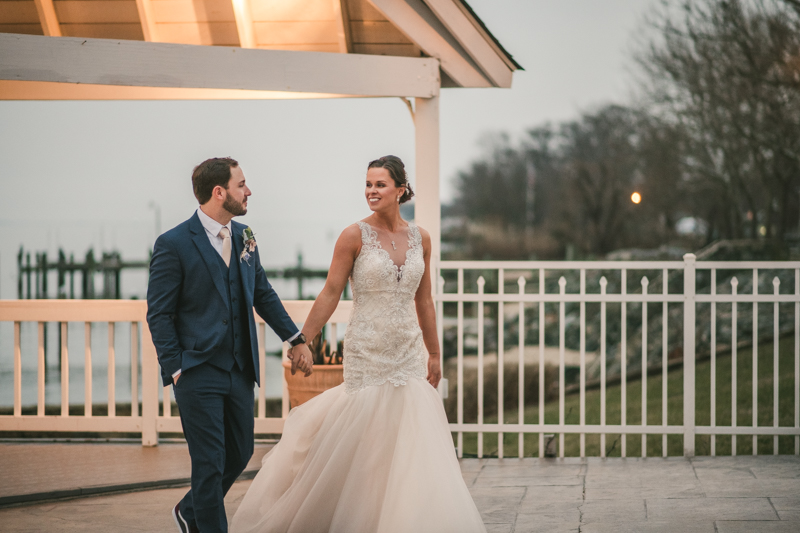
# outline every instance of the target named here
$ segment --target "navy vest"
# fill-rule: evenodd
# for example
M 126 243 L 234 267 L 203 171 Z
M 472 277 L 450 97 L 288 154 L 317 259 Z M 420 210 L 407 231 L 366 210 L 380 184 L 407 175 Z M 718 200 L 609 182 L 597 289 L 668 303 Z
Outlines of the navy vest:
M 215 354 L 210 357 L 207 362 L 223 370 L 230 371 L 235 364 L 240 370 L 248 372 L 252 370 L 252 357 L 249 339 L 248 313 L 238 264 L 232 249 L 231 265 L 227 267 L 219 254 L 214 254 L 220 265 L 226 289 L 230 312 L 227 321 L 228 326 L 224 340 L 219 346 Z

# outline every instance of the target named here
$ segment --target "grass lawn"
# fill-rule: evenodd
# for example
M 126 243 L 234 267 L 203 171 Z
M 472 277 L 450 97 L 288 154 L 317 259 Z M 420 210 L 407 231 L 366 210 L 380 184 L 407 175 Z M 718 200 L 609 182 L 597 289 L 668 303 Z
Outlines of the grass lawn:
M 793 426 L 795 415 L 795 368 L 794 337 L 784 337 L 779 343 L 779 426 Z M 758 426 L 773 426 L 773 343 L 758 345 Z M 752 426 L 753 407 L 752 398 L 753 355 L 751 347 L 737 353 L 737 396 L 736 409 L 738 426 Z M 716 426 L 730 426 L 732 409 L 731 354 L 718 356 L 716 374 Z M 696 423 L 701 426 L 710 424 L 711 384 L 711 361 L 705 360 L 696 364 Z M 681 426 L 683 418 L 683 367 L 667 373 L 667 424 Z M 651 425 L 662 425 L 662 374 L 658 373 L 647 378 L 647 422 Z M 642 380 L 627 383 L 627 424 L 640 424 L 642 417 Z M 621 423 L 621 388 L 620 384 L 607 387 L 606 424 L 616 425 Z M 599 424 L 601 406 L 599 389 L 586 391 L 586 424 Z M 565 423 L 579 424 L 580 398 L 578 392 L 565 397 Z M 667 456 L 683 456 L 683 434 L 667 436 Z M 610 457 L 621 456 L 621 435 L 609 433 L 606 437 L 606 454 Z M 626 456 L 642 456 L 642 435 L 627 435 Z M 647 440 L 647 456 L 663 456 L 662 435 L 648 435 Z M 518 433 L 505 433 L 504 438 L 504 456 L 515 457 L 518 453 Z M 484 456 L 498 456 L 498 434 L 484 433 Z M 565 456 L 580 456 L 579 434 L 567 434 L 565 438 Z M 742 455 L 753 454 L 753 437 L 740 435 L 736 440 L 736 453 Z M 538 456 L 538 433 L 525 434 L 524 456 Z M 586 435 L 586 456 L 600 456 L 600 435 Z M 464 433 L 464 456 L 477 455 L 477 433 Z M 696 440 L 696 455 L 711 455 L 711 436 L 697 435 Z M 716 436 L 716 455 L 730 455 L 732 440 L 730 436 Z M 779 440 L 779 454 L 795 454 L 795 436 L 781 436 Z M 558 423 L 558 400 L 545 403 L 545 423 Z M 758 436 L 757 443 L 759 454 L 773 454 L 773 436 Z M 525 410 L 524 418 L 526 423 L 538 423 L 538 406 L 532 406 Z M 504 417 L 506 423 L 518 423 L 518 411 L 506 411 Z M 496 415 L 484 417 L 486 423 L 497 423 Z

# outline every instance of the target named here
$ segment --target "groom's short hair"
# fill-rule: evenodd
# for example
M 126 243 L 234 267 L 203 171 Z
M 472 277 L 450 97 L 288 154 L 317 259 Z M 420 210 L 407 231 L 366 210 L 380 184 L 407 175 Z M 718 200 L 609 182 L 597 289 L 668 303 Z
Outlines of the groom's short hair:
M 207 159 L 193 169 L 192 180 L 194 194 L 201 206 L 210 200 L 214 188 L 219 185 L 227 189 L 231 176 L 231 167 L 238 167 L 238 162 L 230 157 L 216 158 Z

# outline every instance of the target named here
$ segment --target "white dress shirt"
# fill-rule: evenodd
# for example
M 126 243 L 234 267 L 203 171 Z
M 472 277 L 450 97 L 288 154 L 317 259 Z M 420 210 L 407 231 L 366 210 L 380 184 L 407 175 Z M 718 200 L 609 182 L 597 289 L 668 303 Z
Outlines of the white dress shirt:
M 219 254 L 222 259 L 223 245 L 223 238 L 218 234 L 223 227 L 227 227 L 232 240 L 234 237 L 231 222 L 224 226 L 204 213 L 201 208 L 198 207 L 197 212 L 198 217 L 205 230 L 207 236 L 212 246 Z M 233 245 L 231 249 L 233 252 Z

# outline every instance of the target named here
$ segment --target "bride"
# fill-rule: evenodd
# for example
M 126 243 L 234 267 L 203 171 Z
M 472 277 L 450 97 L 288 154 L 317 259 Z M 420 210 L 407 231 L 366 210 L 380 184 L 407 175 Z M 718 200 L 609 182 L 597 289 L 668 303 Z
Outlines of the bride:
M 232 532 L 351 533 L 466 533 L 487 531 L 462 478 L 441 400 L 435 388 L 442 379 L 430 275 L 431 243 L 429 233 L 400 217 L 399 205 L 413 197 L 401 159 L 387 155 L 368 164 L 365 195 L 373 215 L 346 228 L 337 241 L 326 284 L 314 304 L 301 333 L 312 340 L 334 312 L 349 276 L 355 301 L 344 341 L 344 384 L 327 391 L 289 412 L 281 441 L 264 457 L 263 464 L 230 524 Z

